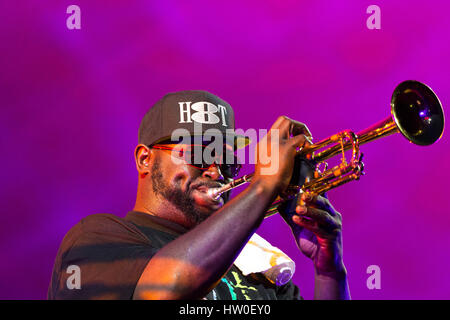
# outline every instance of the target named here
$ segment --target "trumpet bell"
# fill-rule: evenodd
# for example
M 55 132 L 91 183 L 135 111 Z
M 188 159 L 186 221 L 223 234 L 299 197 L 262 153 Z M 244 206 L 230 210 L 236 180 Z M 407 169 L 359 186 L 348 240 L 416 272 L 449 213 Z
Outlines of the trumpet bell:
M 442 136 L 444 128 L 444 116 L 442 106 L 436 94 L 426 85 L 420 82 L 412 80 L 408 80 L 399 84 L 394 91 L 391 100 L 391 110 L 392 116 L 400 132 L 411 142 L 415 144 L 424 146 L 432 144 Z

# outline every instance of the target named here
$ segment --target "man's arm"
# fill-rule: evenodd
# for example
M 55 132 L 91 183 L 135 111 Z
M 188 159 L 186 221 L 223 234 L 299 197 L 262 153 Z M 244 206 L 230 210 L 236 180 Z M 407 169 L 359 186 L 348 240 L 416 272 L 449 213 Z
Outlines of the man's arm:
M 320 274 L 320 272 L 315 269 L 315 282 L 314 299 L 319 300 L 350 300 L 350 293 L 348 285 L 347 277 L 347 273 L 344 267 L 344 270 L 340 272 L 332 274 Z

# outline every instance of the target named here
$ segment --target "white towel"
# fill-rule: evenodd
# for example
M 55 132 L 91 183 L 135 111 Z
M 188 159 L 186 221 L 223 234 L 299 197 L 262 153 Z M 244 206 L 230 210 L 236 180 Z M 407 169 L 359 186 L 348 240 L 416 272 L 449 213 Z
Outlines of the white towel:
M 235 261 L 235 264 L 245 276 L 251 273 L 261 273 L 265 275 L 267 279 L 278 286 L 286 284 L 292 277 L 295 271 L 295 263 L 287 255 L 277 248 L 272 246 L 270 243 L 255 233 L 250 239 L 241 252 Z

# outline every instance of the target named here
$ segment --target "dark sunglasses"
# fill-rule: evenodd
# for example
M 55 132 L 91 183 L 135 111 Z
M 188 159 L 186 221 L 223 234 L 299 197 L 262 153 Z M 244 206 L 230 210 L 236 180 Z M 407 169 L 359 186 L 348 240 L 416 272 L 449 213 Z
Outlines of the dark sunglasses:
M 218 149 L 207 145 L 178 145 L 157 144 L 153 145 L 150 145 L 149 148 L 171 151 L 172 155 L 184 160 L 185 163 L 198 169 L 202 170 L 206 170 L 214 164 L 218 165 L 220 170 L 223 175 L 230 178 L 234 178 L 238 175 L 240 170 L 242 167 L 238 158 L 233 151 L 228 149 L 225 145 L 223 149 L 216 150 Z

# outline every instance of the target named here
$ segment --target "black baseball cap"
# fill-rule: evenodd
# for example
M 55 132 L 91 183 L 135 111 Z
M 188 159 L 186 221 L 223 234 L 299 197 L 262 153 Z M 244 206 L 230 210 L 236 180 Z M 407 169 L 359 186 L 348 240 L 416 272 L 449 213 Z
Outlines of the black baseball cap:
M 189 90 L 170 93 L 166 95 L 147 111 L 142 120 L 139 128 L 138 139 L 139 144 L 150 145 L 170 141 L 179 142 L 182 137 L 190 136 L 190 137 L 221 134 L 224 143 L 233 143 L 235 148 L 242 148 L 246 146 L 250 143 L 249 137 L 234 133 L 235 125 L 234 111 L 228 103 L 210 92 L 199 90 Z

